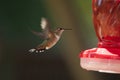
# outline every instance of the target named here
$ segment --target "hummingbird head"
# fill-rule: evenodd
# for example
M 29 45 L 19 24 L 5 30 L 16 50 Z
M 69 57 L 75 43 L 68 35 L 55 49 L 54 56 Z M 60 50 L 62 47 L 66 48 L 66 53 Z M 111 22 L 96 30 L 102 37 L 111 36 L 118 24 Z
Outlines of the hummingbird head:
M 57 30 L 58 32 L 61 31 L 59 32 L 64 31 L 64 28 L 62 28 L 58 27 Z
M 64 30 L 64 28 L 62 28 L 58 27 L 55 31 L 56 35 L 60 36 L 63 32 Z
M 59 27 L 55 30 L 55 33 L 59 36 L 66 30 L 70 30 L 72 29 L 67 29 Z

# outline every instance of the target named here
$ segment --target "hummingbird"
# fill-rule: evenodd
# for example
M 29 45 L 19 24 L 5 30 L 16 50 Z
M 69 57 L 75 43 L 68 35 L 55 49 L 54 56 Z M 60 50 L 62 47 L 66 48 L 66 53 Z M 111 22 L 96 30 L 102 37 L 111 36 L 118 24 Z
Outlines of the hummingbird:
M 50 25 L 47 19 L 45 18 L 41 18 L 41 22 L 40 27 L 41 25 L 42 32 L 31 31 L 32 33 L 40 37 L 41 38 L 45 40 L 35 48 L 29 50 L 29 52 L 36 52 L 36 53 L 40 52 L 44 52 L 44 51 L 49 49 L 53 47 L 59 40 L 61 36 L 65 29 L 66 30 L 73 30 L 71 29 L 67 29 L 58 27 L 57 29 L 53 31 L 50 29 Z

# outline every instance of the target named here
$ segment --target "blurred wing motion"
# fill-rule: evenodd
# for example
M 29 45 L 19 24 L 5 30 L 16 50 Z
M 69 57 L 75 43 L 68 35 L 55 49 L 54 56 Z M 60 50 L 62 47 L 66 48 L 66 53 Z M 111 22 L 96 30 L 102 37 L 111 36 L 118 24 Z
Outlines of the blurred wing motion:
M 48 27 L 48 23 L 47 19 L 43 18 L 41 20 L 41 24 L 40 25 L 43 30 L 46 30 Z
M 53 37 L 54 37 L 54 36 L 49 27 L 49 23 L 48 23 L 47 19 L 43 18 L 41 20 L 41 24 L 40 24 L 42 31 L 43 32 L 38 32 L 31 30 L 32 33 L 38 36 L 43 39 L 45 39 L 42 44 L 38 45 L 35 49 L 30 49 L 29 52 L 38 52 L 36 53 L 40 52 L 44 52 L 45 50 L 50 48 L 49 45 L 51 46 L 50 43 L 51 43 L 51 39 L 49 38 Z
M 42 29 L 42 31 L 44 35 L 46 38 L 46 39 L 50 37 L 49 36 L 48 34 L 51 34 L 51 31 L 49 25 L 50 27 L 48 20 L 46 18 L 42 18 L 41 20 L 41 24 L 40 25 Z
M 46 38 L 43 33 L 31 30 L 32 33 L 38 36 L 42 39 L 46 39 Z
M 49 24 L 47 20 L 48 19 L 42 18 L 41 20 L 41 24 L 40 24 L 42 31 L 43 32 L 39 32 L 31 30 L 32 33 L 38 36 L 43 39 L 48 39 L 50 37 L 47 35 L 51 33 L 49 26 Z

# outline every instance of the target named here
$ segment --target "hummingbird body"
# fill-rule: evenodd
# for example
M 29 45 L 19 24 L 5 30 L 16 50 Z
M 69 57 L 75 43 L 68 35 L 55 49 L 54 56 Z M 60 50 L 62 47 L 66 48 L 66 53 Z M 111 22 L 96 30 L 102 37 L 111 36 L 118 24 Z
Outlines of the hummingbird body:
M 38 35 L 40 37 L 44 39 L 44 41 L 35 48 L 29 50 L 29 52 L 38 52 L 36 53 L 41 52 L 45 52 L 43 51 L 47 50 L 51 48 L 57 43 L 61 36 L 64 30 L 69 30 L 71 29 L 58 28 L 54 31 L 53 31 L 49 28 L 49 24 L 47 20 L 44 18 L 42 18 L 41 23 L 42 33 L 40 32 L 31 31 L 36 35 Z
M 40 49 L 46 50 L 50 49 L 52 47 L 57 43 L 60 38 L 61 37 L 55 34 L 56 33 L 52 34 L 53 33 L 49 34 L 50 36 L 51 37 L 43 41 L 43 43 L 42 43 L 35 48 L 38 50 L 42 50 Z

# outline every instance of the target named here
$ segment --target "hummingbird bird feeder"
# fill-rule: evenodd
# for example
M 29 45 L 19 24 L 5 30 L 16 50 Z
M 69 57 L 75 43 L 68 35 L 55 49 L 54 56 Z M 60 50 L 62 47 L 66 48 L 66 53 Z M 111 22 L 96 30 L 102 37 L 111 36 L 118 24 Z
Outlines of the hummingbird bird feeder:
M 97 71 L 102 72 L 112 73 L 116 73 L 120 74 L 120 0 L 92 0 L 93 19 L 95 31 L 98 38 L 98 46 L 95 48 L 90 49 L 82 51 L 80 54 L 80 64 L 82 68 L 89 70 Z

